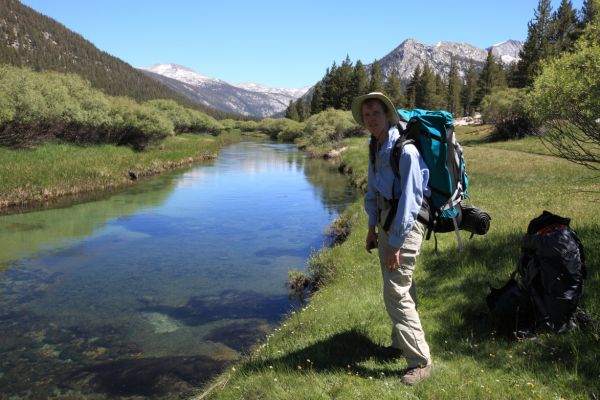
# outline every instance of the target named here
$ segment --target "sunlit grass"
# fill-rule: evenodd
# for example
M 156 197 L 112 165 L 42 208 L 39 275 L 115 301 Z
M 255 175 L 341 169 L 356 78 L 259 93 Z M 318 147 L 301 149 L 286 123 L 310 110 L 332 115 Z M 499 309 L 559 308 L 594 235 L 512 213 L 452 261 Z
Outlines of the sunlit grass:
M 598 398 L 600 377 L 600 338 L 597 332 L 584 331 L 558 335 L 539 335 L 536 341 L 515 342 L 494 336 L 484 300 L 490 285 L 498 287 L 507 281 L 519 258 L 520 242 L 530 220 L 546 210 L 572 218 L 572 225 L 578 232 L 587 251 L 588 277 L 582 306 L 596 319 L 600 319 L 600 250 L 600 216 L 597 205 L 600 194 L 600 184 L 597 174 L 585 168 L 548 155 L 539 148 L 535 138 L 500 143 L 487 141 L 484 131 L 479 132 L 459 132 L 459 140 L 464 144 L 470 181 L 470 202 L 490 212 L 493 217 L 489 234 L 469 240 L 463 232 L 464 252 L 458 253 L 454 234 L 438 234 L 439 252 L 435 253 L 433 240 L 425 242 L 415 276 L 421 318 L 435 363 L 434 377 L 414 387 L 404 387 L 398 378 L 406 363 L 381 360 L 374 355 L 377 347 L 389 345 L 390 323 L 383 306 L 378 258 L 365 252 L 366 218 L 359 201 L 346 212 L 355 214 L 356 222 L 351 234 L 343 244 L 323 251 L 312 260 L 329 272 L 329 282 L 311 298 L 308 306 L 291 315 L 240 364 L 225 373 L 230 379 L 223 389 L 211 395 L 217 399 L 380 399 L 585 399 Z M 340 161 L 357 185 L 364 184 L 367 161 L 366 137 L 345 141 L 347 148 Z
M 491 125 L 477 125 L 475 126 L 462 126 L 456 128 L 456 135 L 457 139 L 461 145 L 466 147 L 473 146 L 481 146 L 508 150 L 513 151 L 518 151 L 535 154 L 552 155 L 551 151 L 547 148 L 539 137 L 533 136 L 527 136 L 521 139 L 510 140 L 506 141 L 498 140 L 493 140 L 492 135 L 495 128 Z

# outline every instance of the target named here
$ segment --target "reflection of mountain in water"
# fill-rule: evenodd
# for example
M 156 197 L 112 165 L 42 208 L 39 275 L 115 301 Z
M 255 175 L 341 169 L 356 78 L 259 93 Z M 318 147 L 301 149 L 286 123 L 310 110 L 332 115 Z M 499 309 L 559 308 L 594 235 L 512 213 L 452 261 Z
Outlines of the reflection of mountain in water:
M 287 144 L 273 144 L 269 142 L 250 143 L 245 142 L 230 146 L 222 150 L 222 156 L 217 162 L 219 167 L 241 172 L 247 175 L 259 174 L 267 171 L 271 173 L 301 168 L 305 158 L 304 155 L 297 150 L 296 146 Z M 236 157 L 228 157 L 229 153 L 233 153 Z
M 0 271 L 11 262 L 27 254 L 31 254 L 63 244 L 67 241 L 87 237 L 99 228 L 105 225 L 108 220 L 132 214 L 144 208 L 158 206 L 166 200 L 174 187 L 175 180 L 169 176 L 156 177 L 140 186 L 111 196 L 105 199 L 77 204 L 66 207 L 4 216 L 0 217 Z
M 239 151 L 249 144 L 243 143 L 231 146 L 228 150 L 224 148 L 224 152 L 231 151 L 236 153 L 237 159 L 228 159 L 226 167 L 236 171 L 240 170 L 250 174 L 259 174 L 265 171 L 289 170 L 304 174 L 309 182 L 314 186 L 314 191 L 319 197 L 326 208 L 339 214 L 344 208 L 354 192 L 346 177 L 339 173 L 336 167 L 332 164 L 320 159 L 309 159 L 293 145 L 272 144 L 267 142 L 251 144 L 252 150 L 248 152 Z M 219 159 L 218 164 L 226 162 Z

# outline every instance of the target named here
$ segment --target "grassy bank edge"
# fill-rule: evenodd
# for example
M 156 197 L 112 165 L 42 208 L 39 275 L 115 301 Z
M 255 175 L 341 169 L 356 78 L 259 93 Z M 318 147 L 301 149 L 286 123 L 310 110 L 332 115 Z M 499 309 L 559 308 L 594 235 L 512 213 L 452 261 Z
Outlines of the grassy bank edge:
M 186 167 L 208 160 L 216 158 L 221 147 L 239 141 L 241 137 L 238 133 L 223 133 L 217 136 L 206 134 L 188 134 L 169 137 L 139 153 L 126 146 L 100 145 L 81 146 L 61 143 L 49 143 L 26 149 L 14 149 L 0 148 L 0 180 L 3 184 L 0 190 L 0 215 L 48 206 L 77 197 L 92 197 L 96 194 L 116 190 L 136 183 L 139 179 Z

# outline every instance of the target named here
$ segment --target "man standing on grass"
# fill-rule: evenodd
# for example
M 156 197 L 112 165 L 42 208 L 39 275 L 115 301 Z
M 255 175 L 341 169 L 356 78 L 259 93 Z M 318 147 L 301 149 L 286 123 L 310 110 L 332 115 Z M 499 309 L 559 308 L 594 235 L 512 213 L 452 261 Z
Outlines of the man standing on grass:
M 406 144 L 402 149 L 399 162 L 399 171 L 393 171 L 390 161 L 390 155 L 400 135 L 397 125 L 398 119 L 396 109 L 390 99 L 377 91 L 353 99 L 352 110 L 354 119 L 370 132 L 368 182 L 368 190 L 365 196 L 365 209 L 368 215 L 369 226 L 366 241 L 367 252 L 377 247 L 379 255 L 384 284 L 383 293 L 385 306 L 392 323 L 392 345 L 386 350 L 404 355 L 407 360 L 408 368 L 402 379 L 403 383 L 410 385 L 417 383 L 431 375 L 433 366 L 429 350 L 415 305 L 416 295 L 412 277 L 425 231 L 424 221 L 428 219 L 428 211 L 424 197 L 432 194 L 427 186 L 429 178 L 429 170 L 414 144 Z

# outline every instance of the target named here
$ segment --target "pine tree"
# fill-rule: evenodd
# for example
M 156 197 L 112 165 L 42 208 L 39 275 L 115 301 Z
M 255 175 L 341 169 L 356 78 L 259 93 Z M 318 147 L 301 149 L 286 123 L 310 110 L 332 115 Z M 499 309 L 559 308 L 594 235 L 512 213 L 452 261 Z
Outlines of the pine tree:
M 333 74 L 337 68 L 335 61 L 334 61 L 331 67 L 326 69 L 325 75 L 322 81 L 323 95 L 323 110 L 333 106 L 334 99 L 335 95 L 333 85 Z
M 336 72 L 336 84 L 338 88 L 339 92 L 338 96 L 339 96 L 337 105 L 336 103 L 336 108 L 344 110 L 349 110 L 351 106 L 352 101 L 354 97 L 354 93 L 352 89 L 353 77 L 353 68 L 352 63 L 348 54 L 346 58 Z
M 441 109 L 445 107 L 446 103 L 447 89 L 447 85 L 444 81 L 441 75 L 437 74 L 434 74 L 435 78 L 434 83 L 435 81 L 435 94 L 433 104 L 433 109 Z
M 461 94 L 462 84 L 458 72 L 458 68 L 454 57 L 452 57 L 448 79 L 447 89 L 446 104 L 446 109 L 454 115 L 459 117 L 461 113 L 462 115 L 463 109 L 461 103 Z
M 416 95 L 418 88 L 421 84 L 421 73 L 422 75 L 420 64 L 415 69 L 406 89 L 406 106 L 408 109 L 412 109 L 416 107 Z
M 396 107 L 400 107 L 404 105 L 405 101 L 404 97 L 402 93 L 400 76 L 396 67 L 393 67 L 392 72 L 391 70 L 390 75 L 384 85 L 384 93 L 391 99 L 393 103 Z
M 415 107 L 420 108 L 427 109 L 431 109 L 435 108 L 435 100 L 436 92 L 435 81 L 435 77 L 433 72 L 427 63 L 424 64 L 419 83 L 419 85 L 417 85 L 415 93 Z
M 598 12 L 599 12 L 598 7 L 596 0 L 584 0 L 581 12 L 581 16 L 580 25 L 583 27 L 592 21 L 593 21 Z
M 571 0 L 562 0 L 558 10 L 554 13 L 552 18 L 550 40 L 552 43 L 552 55 L 557 55 L 561 53 L 572 49 L 578 33 L 578 22 L 576 12 L 573 8 Z
M 317 82 L 314 89 L 311 99 L 310 106 L 310 114 L 314 115 L 322 111 L 323 111 L 323 91 L 322 87 L 321 82 Z
M 299 117 L 299 121 L 301 122 L 305 120 L 309 117 L 309 110 L 303 98 L 301 98 L 297 100 L 296 105 L 297 113 Z
M 479 75 L 477 91 L 475 100 L 475 104 L 479 105 L 485 96 L 491 93 L 495 89 L 502 88 L 507 86 L 505 73 L 501 64 L 496 62 L 490 48 L 487 57 L 486 62 Z
M 286 115 L 285 113 L 286 118 L 296 121 L 300 121 L 300 119 L 298 111 L 295 103 L 291 100 L 290 99 L 288 107 L 286 110 Z
M 479 75 L 475 67 L 474 61 L 471 59 L 466 73 L 465 78 L 464 84 L 461 95 L 463 107 L 464 107 L 464 115 L 471 116 L 474 110 L 475 105 L 477 86 Z
M 541 67 L 541 61 L 549 54 L 549 41 L 551 30 L 551 7 L 550 0 L 539 0 L 538 6 L 534 13 L 534 19 L 528 23 L 528 36 L 519 55 L 520 59 L 517 66 L 516 73 L 512 80 L 517 87 L 523 87 L 530 86 L 534 79 L 540 71 Z
M 369 80 L 364 65 L 359 59 L 354 66 L 353 74 L 352 83 L 353 96 L 359 96 L 367 93 L 369 88 Z
M 381 66 L 379 61 L 375 60 L 371 65 L 371 69 L 369 85 L 369 92 L 381 92 L 383 89 L 382 84 L 383 78 L 382 80 Z

